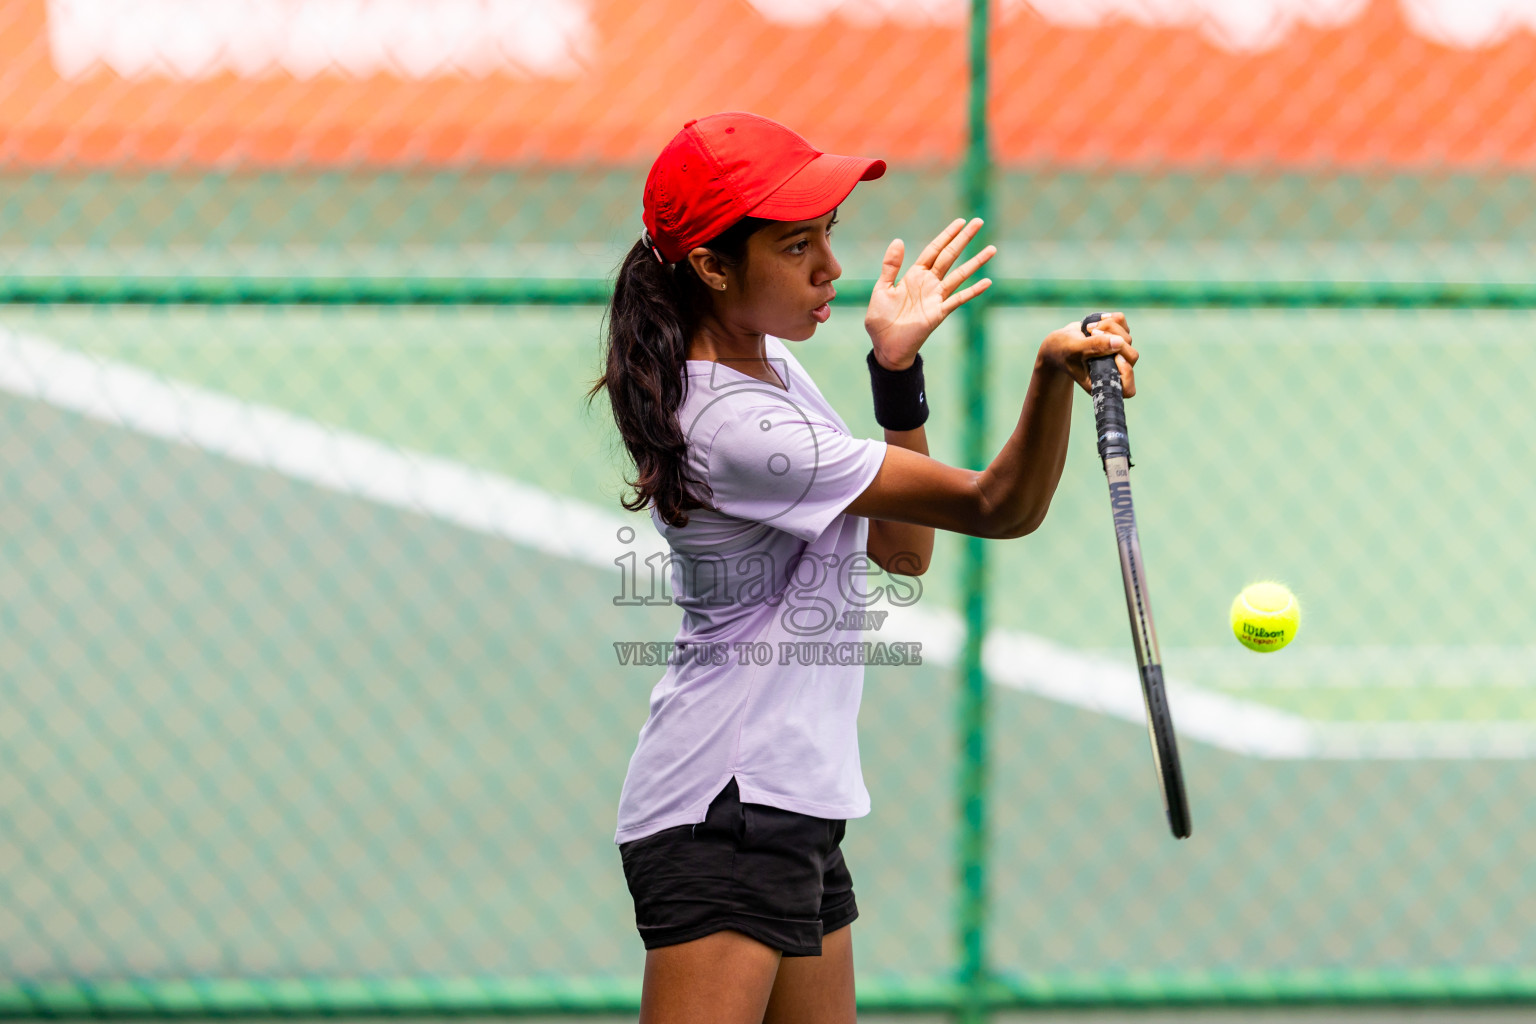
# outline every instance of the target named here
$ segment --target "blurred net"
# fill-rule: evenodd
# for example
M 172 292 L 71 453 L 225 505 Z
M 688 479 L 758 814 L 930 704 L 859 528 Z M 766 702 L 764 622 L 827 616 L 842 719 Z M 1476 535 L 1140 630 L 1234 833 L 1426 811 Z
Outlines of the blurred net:
M 638 976 L 642 955 L 611 834 L 618 788 L 659 669 L 621 665 L 614 643 L 671 639 L 674 608 L 617 606 L 623 557 L 655 550 L 649 519 L 618 508 L 626 466 L 604 407 L 580 402 L 597 369 L 599 308 L 348 305 L 346 281 L 604 279 L 639 231 L 639 191 L 651 154 L 690 116 L 738 107 L 780 118 L 828 150 L 886 156 L 892 173 L 858 190 L 841 211 L 836 248 L 850 278 L 872 278 L 889 237 L 922 242 L 958 212 L 954 172 L 964 152 L 965 5 L 936 3 L 288 2 L 266 4 L 0 1 L 0 285 L 13 297 L 38 281 L 341 280 L 335 307 L 24 303 L 0 305 L 0 412 L 5 450 L 0 709 L 0 970 L 16 991 L 117 981 L 500 979 L 558 988 Z M 1168 841 L 1157 804 L 1088 406 L 1079 402 L 1067 470 L 1047 524 L 1029 539 L 988 545 L 991 721 L 989 965 L 1032 1000 L 1531 994 L 1534 831 L 1523 824 L 1536 744 L 1528 613 L 1536 588 L 1518 474 L 1533 415 L 1511 392 L 1525 314 L 1500 310 L 1130 309 L 1144 361 L 1131 415 L 1137 506 L 1196 824 L 1190 843 Z M 1533 276 L 1536 36 L 1522 6 L 1392 3 L 1055 3 L 995 5 L 990 120 L 995 140 L 997 279 L 1074 282 L 1080 296 L 1146 281 L 1498 282 L 1525 287 Z M 898 993 L 954 970 L 960 539 L 943 534 L 918 603 L 882 636 L 922 639 L 925 665 L 868 669 L 860 736 L 874 813 L 848 829 L 864 991 Z M 1014 426 L 1039 338 L 1082 308 L 1000 308 L 991 315 L 987 436 L 994 452 Z M 857 435 L 880 436 L 869 407 L 856 303 L 797 353 Z M 1262 660 L 1232 643 L 1224 612 L 1244 582 L 1283 577 L 1306 604 L 1300 640 Z M 934 457 L 960 461 L 962 345 L 949 324 L 928 343 Z

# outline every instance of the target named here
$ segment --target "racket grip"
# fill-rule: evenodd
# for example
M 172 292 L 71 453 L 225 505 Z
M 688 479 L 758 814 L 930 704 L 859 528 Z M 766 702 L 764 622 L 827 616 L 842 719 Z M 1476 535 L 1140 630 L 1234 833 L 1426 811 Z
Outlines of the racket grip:
M 1101 460 L 1119 456 L 1130 460 L 1130 453 L 1121 379 L 1114 356 L 1102 356 L 1087 360 L 1097 430 L 1098 450 Z

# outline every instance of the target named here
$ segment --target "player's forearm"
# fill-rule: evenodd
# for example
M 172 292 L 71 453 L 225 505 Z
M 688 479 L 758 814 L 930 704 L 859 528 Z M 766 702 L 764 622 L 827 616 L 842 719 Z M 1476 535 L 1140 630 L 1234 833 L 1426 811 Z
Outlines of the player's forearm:
M 1044 519 L 1062 473 L 1066 456 L 1075 381 L 1067 374 L 1038 358 L 1016 428 L 1003 449 L 979 478 L 979 486 L 993 520 L 1009 524 L 1004 536 L 1017 537 L 1034 531 Z
M 934 546 L 935 532 L 933 527 L 888 520 L 875 519 L 870 521 L 869 537 L 867 547 L 870 557 L 885 571 L 905 575 L 920 575 L 928 569 Z M 924 427 L 906 431 L 885 430 L 885 441 L 889 445 L 928 455 L 929 451 Z

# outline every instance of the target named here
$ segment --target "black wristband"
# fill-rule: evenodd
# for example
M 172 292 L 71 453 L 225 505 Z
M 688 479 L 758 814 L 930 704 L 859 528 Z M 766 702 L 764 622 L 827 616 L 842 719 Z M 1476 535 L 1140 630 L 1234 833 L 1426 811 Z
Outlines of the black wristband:
M 925 388 L 921 354 L 916 355 L 912 366 L 903 371 L 891 371 L 879 365 L 872 348 L 867 356 L 871 377 L 875 416 L 878 424 L 887 430 L 902 431 L 917 429 L 927 421 L 929 411 L 925 396 Z

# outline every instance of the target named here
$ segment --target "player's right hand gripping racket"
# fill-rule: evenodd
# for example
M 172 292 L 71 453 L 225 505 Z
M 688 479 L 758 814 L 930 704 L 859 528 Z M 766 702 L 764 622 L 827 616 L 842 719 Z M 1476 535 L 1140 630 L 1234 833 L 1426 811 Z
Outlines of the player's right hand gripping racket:
M 1174 729 L 1166 697 L 1160 657 L 1150 608 L 1129 480 L 1130 455 L 1120 374 L 1113 355 L 1087 360 L 1098 436 L 1098 449 L 1107 478 L 1129 616 L 1147 712 L 1153 757 L 1161 785 L 1165 809 L 1173 837 L 1182 839 L 1191 835 L 1191 823 Z M 1102 317 L 1095 312 L 1082 320 L 1081 331 L 1088 336 L 1090 325 Z

